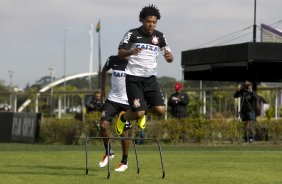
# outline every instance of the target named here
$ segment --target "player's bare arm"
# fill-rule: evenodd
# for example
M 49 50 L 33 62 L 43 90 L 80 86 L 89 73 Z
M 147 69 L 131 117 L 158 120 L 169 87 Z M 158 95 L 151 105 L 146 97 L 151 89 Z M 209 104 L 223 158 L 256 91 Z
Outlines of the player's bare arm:
M 106 64 L 105 64 L 102 70 L 102 78 L 101 85 L 102 83 L 101 88 L 101 95 L 102 101 L 105 101 L 106 95 L 105 89 L 105 85 L 107 78 L 108 74 L 108 70 L 106 68 Z

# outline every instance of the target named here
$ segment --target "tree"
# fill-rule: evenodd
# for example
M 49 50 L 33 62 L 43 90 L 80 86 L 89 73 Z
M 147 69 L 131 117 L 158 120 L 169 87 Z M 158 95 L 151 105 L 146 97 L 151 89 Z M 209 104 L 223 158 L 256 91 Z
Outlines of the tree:
M 8 103 L 9 101 L 9 87 L 8 87 L 4 85 L 4 81 L 0 81 L 0 95 L 1 93 L 0 98 L 0 103 Z

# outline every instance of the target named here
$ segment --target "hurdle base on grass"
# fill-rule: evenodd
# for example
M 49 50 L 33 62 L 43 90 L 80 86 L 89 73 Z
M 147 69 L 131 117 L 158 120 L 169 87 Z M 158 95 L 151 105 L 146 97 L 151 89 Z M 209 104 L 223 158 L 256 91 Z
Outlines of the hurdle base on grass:
M 108 146 L 108 151 L 110 147 L 110 144 L 111 140 L 128 140 L 132 141 L 134 149 L 136 161 L 137 167 L 137 173 L 138 175 L 140 170 L 139 168 L 138 153 L 137 155 L 136 145 L 135 141 L 146 140 L 148 140 L 156 142 L 158 146 L 160 157 L 162 169 L 162 178 L 166 177 L 165 176 L 164 165 L 163 159 L 162 152 L 159 141 L 157 139 L 151 138 L 138 138 L 120 137 L 86 137 L 85 140 L 85 144 L 86 162 L 86 175 L 88 175 L 88 170 L 89 172 L 88 165 L 88 144 L 89 140 L 93 140 L 98 139 L 96 140 L 103 139 L 109 139 Z M 107 177 L 109 180 L 110 176 L 110 166 L 109 151 L 108 154 L 108 173 Z

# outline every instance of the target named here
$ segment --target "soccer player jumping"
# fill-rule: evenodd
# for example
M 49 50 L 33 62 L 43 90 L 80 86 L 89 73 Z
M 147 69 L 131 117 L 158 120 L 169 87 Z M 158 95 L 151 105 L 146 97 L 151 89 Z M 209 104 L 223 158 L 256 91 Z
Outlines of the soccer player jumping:
M 139 21 L 142 23 L 141 27 L 129 30 L 125 35 L 119 46 L 118 56 L 123 60 L 128 60 L 128 64 L 125 70 L 126 74 L 126 91 L 130 108 L 130 110 L 120 113 L 116 125 L 116 132 L 120 135 L 123 131 L 125 125 L 127 121 L 138 120 L 139 127 L 145 127 L 145 113 L 148 109 L 149 105 L 151 111 L 160 116 L 165 113 L 165 104 L 163 94 L 160 89 L 156 79 L 157 71 L 157 57 L 161 51 L 168 64 L 173 61 L 173 56 L 166 40 L 165 35 L 161 32 L 156 30 L 157 23 L 161 16 L 158 8 L 153 5 L 149 5 L 144 7 L 141 11 L 139 17 Z

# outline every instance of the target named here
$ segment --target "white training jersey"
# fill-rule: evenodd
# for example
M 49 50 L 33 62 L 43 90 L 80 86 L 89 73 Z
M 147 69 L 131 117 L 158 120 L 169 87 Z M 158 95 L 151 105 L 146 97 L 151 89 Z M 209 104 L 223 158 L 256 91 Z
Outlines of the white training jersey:
M 127 94 L 126 93 L 125 79 L 126 73 L 125 75 L 125 70 L 127 63 L 127 61 L 124 61 L 120 60 L 118 56 L 110 56 L 105 64 L 106 70 L 108 70 L 112 69 L 111 84 L 111 88 L 107 99 L 111 101 L 112 101 L 123 104 L 128 104 Z
M 140 48 L 143 50 L 137 55 L 132 55 L 128 57 L 128 64 L 125 71 L 127 75 L 131 75 L 145 77 L 149 77 L 153 75 L 156 76 L 157 74 L 157 58 L 160 52 L 164 50 L 164 48 L 171 52 L 171 51 L 167 43 L 164 34 L 156 30 L 155 30 L 153 34 L 148 35 L 148 34 L 143 33 L 141 27 L 134 29 L 132 29 L 126 33 L 124 37 L 119 46 L 119 50 L 120 49 L 130 50 L 134 48 Z

